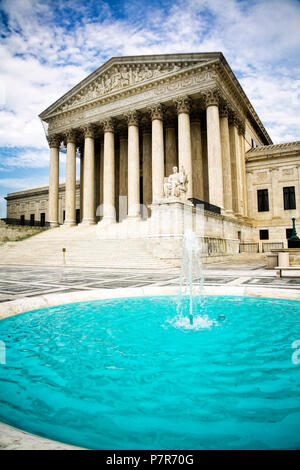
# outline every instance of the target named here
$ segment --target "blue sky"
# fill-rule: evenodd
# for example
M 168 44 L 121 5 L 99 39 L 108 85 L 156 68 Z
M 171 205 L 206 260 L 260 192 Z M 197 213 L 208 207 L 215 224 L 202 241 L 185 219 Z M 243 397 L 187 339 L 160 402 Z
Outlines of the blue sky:
M 0 0 L 0 217 L 4 217 L 5 206 L 3 198 L 7 193 L 29 187 L 48 183 L 48 149 L 43 128 L 38 118 L 38 114 L 87 75 L 112 56 L 183 52 L 222 51 L 275 143 L 300 140 L 299 110 L 300 106 L 300 2 L 296 0 L 214 0 L 140 1 L 64 0 Z M 64 159 L 63 155 L 60 178 L 64 180 Z

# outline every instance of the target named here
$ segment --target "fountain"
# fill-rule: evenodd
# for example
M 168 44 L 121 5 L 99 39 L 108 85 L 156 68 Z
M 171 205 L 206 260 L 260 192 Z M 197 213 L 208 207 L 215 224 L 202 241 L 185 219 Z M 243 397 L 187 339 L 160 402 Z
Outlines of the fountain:
M 204 281 L 201 257 L 201 250 L 195 233 L 190 228 L 184 232 L 182 243 L 182 258 L 179 291 L 177 302 L 177 315 L 175 319 L 175 325 L 194 329 L 210 327 L 215 321 L 208 319 L 207 315 L 204 315 L 204 302 L 203 287 Z

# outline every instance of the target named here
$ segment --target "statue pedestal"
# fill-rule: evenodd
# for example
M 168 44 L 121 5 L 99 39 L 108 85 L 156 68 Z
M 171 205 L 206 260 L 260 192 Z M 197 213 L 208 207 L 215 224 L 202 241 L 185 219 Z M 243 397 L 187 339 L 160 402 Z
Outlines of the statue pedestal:
M 195 216 L 197 212 L 193 206 L 193 204 L 188 201 L 182 201 L 177 198 L 169 197 L 155 202 L 150 205 L 151 210 L 150 229 L 150 233 L 155 236 L 172 236 L 170 237 L 182 236 L 187 229 L 195 231 Z

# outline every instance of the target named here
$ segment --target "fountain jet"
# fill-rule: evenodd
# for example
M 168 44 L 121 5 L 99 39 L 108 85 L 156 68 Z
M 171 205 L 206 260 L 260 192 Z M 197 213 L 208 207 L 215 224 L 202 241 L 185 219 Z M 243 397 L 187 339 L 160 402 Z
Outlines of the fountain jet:
M 203 288 L 203 274 L 201 258 L 201 252 L 196 235 L 192 230 L 189 229 L 184 232 L 182 243 L 182 259 L 180 281 L 180 288 L 178 305 L 179 309 L 179 313 L 184 314 L 184 297 L 188 296 L 189 308 L 189 313 L 188 313 L 190 324 L 193 325 L 194 320 L 194 316 L 197 312 L 197 306 L 199 309 L 200 303 L 200 298 Z

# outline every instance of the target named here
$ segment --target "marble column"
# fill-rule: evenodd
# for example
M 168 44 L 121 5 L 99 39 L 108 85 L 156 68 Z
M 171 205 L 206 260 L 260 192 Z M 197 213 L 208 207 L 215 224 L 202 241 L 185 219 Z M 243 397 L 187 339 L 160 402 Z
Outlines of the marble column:
M 67 150 L 66 155 L 66 174 L 65 197 L 65 218 L 64 225 L 68 226 L 72 226 L 76 225 L 76 137 L 75 132 L 71 130 L 66 133 L 65 137 Z
M 178 98 L 174 102 L 177 110 L 178 118 L 178 154 L 179 170 L 180 172 L 182 167 L 183 167 L 188 177 L 188 186 L 187 190 L 186 197 L 187 198 L 193 197 L 193 182 L 192 159 L 191 133 L 190 122 L 191 99 L 186 96 Z
M 100 143 L 98 139 L 96 139 L 95 142 L 95 169 L 94 173 L 95 181 L 95 194 L 94 192 L 95 198 L 95 204 L 96 222 L 100 221 L 99 220 L 99 215 L 100 195 Z
M 110 118 L 103 122 L 104 134 L 104 149 L 103 184 L 103 217 L 100 223 L 107 224 L 116 222 L 115 197 L 115 137 L 114 133 L 115 129 L 115 124 L 114 120 Z
M 128 186 L 128 129 L 124 127 L 119 129 L 119 141 L 120 145 L 119 154 L 119 220 L 120 222 L 127 217 L 127 210 L 128 210 L 127 206 Z
M 168 176 L 173 173 L 173 168 L 174 166 L 178 167 L 177 149 L 176 126 L 176 122 L 173 116 L 166 116 L 165 121 L 165 161 L 166 159 L 165 168 L 165 176 L 169 177 Z
M 231 168 L 230 143 L 229 134 L 228 112 L 228 108 L 226 104 L 222 104 L 220 111 L 220 133 L 221 139 L 222 159 L 223 181 L 223 186 L 224 206 L 225 210 L 230 214 L 233 212 L 232 199 L 232 191 Z
M 103 193 L 104 181 L 103 177 L 104 171 L 104 136 L 101 136 L 100 145 L 100 207 L 102 207 L 103 203 Z M 100 211 L 99 217 L 100 215 L 100 221 L 102 218 L 102 212 Z
M 139 148 L 139 116 L 138 112 L 134 111 L 127 114 L 128 126 L 128 219 L 140 219 L 140 174 L 139 155 L 140 157 Z
M 144 219 L 150 216 L 150 208 L 148 207 L 152 201 L 152 170 L 151 149 L 152 145 L 151 138 L 151 128 L 150 123 L 147 122 L 142 125 L 142 162 L 143 184 L 143 204 L 144 208 L 143 217 Z
M 57 136 L 49 136 L 48 141 L 50 149 L 50 158 L 49 181 L 49 211 L 48 220 L 50 223 L 50 227 L 58 227 L 59 223 L 59 166 L 59 154 L 60 138 Z
M 241 181 L 242 189 L 241 187 L 242 203 L 242 214 L 245 218 L 247 215 L 247 199 L 246 176 L 245 153 L 245 123 L 241 120 L 238 127 L 239 138 L 240 150 L 240 165 L 241 177 Z
M 200 118 L 198 114 L 191 115 L 191 139 L 192 157 L 193 179 L 193 196 L 198 199 L 204 200 L 204 184 L 203 163 L 202 146 L 201 127 L 201 123 Z
M 152 202 L 155 202 L 159 200 L 163 197 L 164 169 L 164 146 L 163 123 L 163 112 L 164 110 L 163 105 L 159 104 L 150 108 L 150 112 L 152 121 Z
M 229 132 L 230 142 L 231 164 L 232 188 L 233 211 L 235 212 L 237 216 L 242 216 L 243 212 L 242 202 L 242 198 L 241 171 L 241 167 L 240 146 L 238 130 L 239 120 L 238 116 L 236 112 L 230 112 L 229 117 Z
M 203 132 L 201 132 L 202 149 L 202 153 L 203 173 L 203 183 L 204 201 L 209 201 L 209 186 L 208 171 L 207 150 L 207 139 L 206 126 Z
M 222 208 L 224 207 L 223 190 L 222 152 L 221 147 L 220 125 L 219 116 L 219 93 L 218 89 L 210 89 L 203 93 L 205 98 L 207 126 L 207 154 L 208 166 L 209 188 L 209 202 L 212 204 Z
M 83 205 L 84 193 L 84 146 L 82 145 L 79 146 L 80 158 L 80 222 L 82 222 L 83 218 L 83 211 L 84 203 Z
M 94 128 L 91 126 L 87 126 L 83 129 L 84 135 L 84 191 L 83 212 L 83 216 L 82 223 L 87 225 L 91 225 L 95 224 L 95 157 L 95 153 L 94 132 Z

